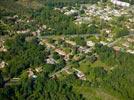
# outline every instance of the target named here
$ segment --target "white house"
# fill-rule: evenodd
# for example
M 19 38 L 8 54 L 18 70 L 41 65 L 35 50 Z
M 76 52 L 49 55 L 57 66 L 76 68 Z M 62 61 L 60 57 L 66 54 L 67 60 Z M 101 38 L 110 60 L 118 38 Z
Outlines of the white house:
M 106 45 L 109 43 L 103 42 L 105 41 L 100 41 L 101 44 Z
M 53 58 L 49 58 L 45 60 L 47 61 L 46 62 L 49 64 L 55 64 L 56 62 Z
M 128 3 L 116 0 L 111 0 L 112 3 L 116 5 L 118 5 L 124 7 L 129 7 L 131 5 Z
M 7 65 L 6 62 L 2 61 L 1 63 L 0 61 L 0 68 L 3 68 Z
M 134 54 L 134 50 L 127 50 L 128 53 Z
M 65 42 L 74 46 L 76 45 L 76 43 L 72 41 L 68 40 L 65 41 Z
M 70 11 L 63 13 L 66 15 L 72 15 L 79 12 L 76 10 L 70 10 Z
M 91 41 L 87 41 L 87 46 L 92 47 L 96 44 L 95 43 Z

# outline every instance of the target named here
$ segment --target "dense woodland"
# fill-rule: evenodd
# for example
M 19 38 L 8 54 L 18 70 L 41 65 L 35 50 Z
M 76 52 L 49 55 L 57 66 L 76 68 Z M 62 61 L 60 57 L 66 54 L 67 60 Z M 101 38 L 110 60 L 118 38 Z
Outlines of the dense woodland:
M 51 28 L 52 28 L 51 31 L 50 31 L 44 34 L 49 35 L 57 35 L 66 34 L 64 35 L 71 34 L 92 34 L 99 33 L 99 32 L 98 28 L 99 29 L 95 24 L 94 22 L 89 28 L 87 25 L 83 24 L 80 26 L 77 25 L 73 22 L 74 18 L 73 16 L 67 16 L 62 13 L 59 12 L 47 7 L 44 8 L 39 10 L 34 13 L 33 14 L 32 16 L 36 19 L 40 21 L 41 23 L 45 23 L 47 25 Z
M 77 4 L 79 5 L 80 4 L 85 4 L 89 3 L 93 4 L 99 2 L 106 2 L 109 0 L 46 0 L 44 1 L 42 0 L 45 4 L 46 5 L 50 7 L 61 7 L 69 5 L 69 6 Z M 134 4 L 134 1 L 132 0 L 119 0 L 122 1 L 127 2 L 131 4 Z
M 38 79 L 34 80 L 35 79 L 28 79 L 26 75 L 23 76 L 22 82 L 20 82 L 20 84 L 16 86 L 8 86 L 4 88 L 0 88 L 1 92 L 0 99 L 5 99 L 16 100 L 14 99 L 21 100 L 27 100 L 31 99 L 34 100 L 36 99 L 41 100 L 39 99 L 44 100 L 69 100 L 67 99 L 72 100 L 84 100 L 83 96 L 79 94 L 75 94 L 73 90 L 72 91 L 72 86 L 69 85 L 62 81 L 53 80 L 48 78 L 48 74 L 44 72 L 39 75 L 38 74 Z
M 112 71 L 108 74 L 103 83 L 105 88 L 111 91 L 112 92 L 119 94 L 129 100 L 129 99 L 132 100 L 134 97 L 134 90 L 133 92 L 134 88 L 133 85 L 134 81 L 133 79 L 134 71 L 133 67 L 134 63 L 133 58 L 134 60 L 134 55 L 128 54 L 129 53 L 116 52 L 111 48 L 109 48 L 105 46 L 100 45 L 96 45 L 96 50 L 99 55 L 99 56 L 102 61 L 103 62 L 110 66 L 116 66 L 115 69 L 111 70 Z
M 44 1 L 42 0 L 45 4 L 46 5 L 50 7 L 57 7 L 70 6 L 78 4 L 79 5 L 80 4 L 82 4 L 93 3 L 91 4 L 96 3 L 101 0 L 48 0 Z M 107 0 L 102 0 L 104 2 Z
M 9 65 L 7 68 L 8 72 L 6 73 L 10 73 L 10 77 L 16 76 L 20 74 L 22 70 L 23 70 L 31 66 L 35 66 L 38 65 L 43 64 L 44 60 L 46 54 L 44 50 L 44 47 L 37 44 L 39 40 L 35 39 L 30 43 L 25 41 L 25 37 L 23 36 L 17 36 L 16 38 L 12 40 L 12 39 L 7 41 L 6 43 L 5 43 L 9 51 L 8 53 L 2 55 L 6 55 L 5 56 L 6 61 L 8 61 Z

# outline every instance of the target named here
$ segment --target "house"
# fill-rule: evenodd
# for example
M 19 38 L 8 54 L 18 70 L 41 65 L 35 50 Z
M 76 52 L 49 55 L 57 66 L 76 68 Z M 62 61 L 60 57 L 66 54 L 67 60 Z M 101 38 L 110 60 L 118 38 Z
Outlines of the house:
M 85 53 L 87 53 L 92 52 L 92 48 L 87 48 L 85 51 Z
M 76 10 L 70 10 L 70 11 L 63 13 L 66 15 L 70 15 L 77 14 L 79 12 Z
M 101 44 L 106 45 L 109 43 L 103 42 L 105 41 L 100 41 Z
M 35 68 L 35 71 L 38 73 L 42 71 L 42 67 L 39 67 Z
M 107 38 L 107 41 L 111 42 L 112 40 L 113 42 L 113 38 Z
M 48 27 L 45 25 L 43 25 L 42 28 L 45 29 Z
M 26 29 L 26 30 L 17 31 L 18 34 L 24 34 L 30 32 L 30 29 Z
M 55 49 L 55 53 L 56 51 L 59 55 L 66 56 L 67 54 L 63 51 L 59 49 Z
M 90 17 L 87 17 L 83 16 L 85 17 L 77 16 L 75 22 L 75 24 L 81 24 L 87 22 L 91 22 L 92 21 Z
M 133 43 L 134 43 L 134 39 L 130 38 L 128 38 L 127 41 Z
M 76 68 L 72 68 L 76 71 L 76 75 L 79 79 L 83 80 L 86 80 L 85 74 L 77 69 Z
M 116 0 L 111 0 L 112 3 L 119 6 L 125 7 L 129 7 L 131 5 L 128 3 Z
M 40 34 L 41 31 L 39 29 L 36 31 L 38 35 L 39 34 Z
M 116 51 L 120 51 L 121 47 L 115 46 L 112 48 Z
M 1 51 L 6 52 L 7 50 L 3 44 L 1 47 L 0 45 L 0 53 Z
M 41 41 L 38 43 L 41 45 L 45 44 Z
M 37 77 L 34 73 L 30 67 L 28 71 L 27 70 L 28 74 L 28 77 L 31 78 L 37 78 Z
M 49 58 L 45 60 L 47 61 L 46 62 L 49 64 L 55 64 L 56 62 L 53 58 Z
M 121 44 L 127 48 L 129 47 L 129 43 L 128 42 L 124 42 L 126 43 Z
M 106 33 L 110 33 L 112 31 L 110 30 L 106 30 Z
M 87 49 L 81 46 L 77 49 L 81 52 L 85 52 L 86 50 Z
M 61 9 L 60 8 L 56 8 L 55 6 L 54 10 L 61 11 Z
M 68 40 L 65 41 L 65 42 L 74 46 L 76 45 L 76 43 L 72 41 Z
M 83 80 L 86 80 L 85 74 L 79 70 L 75 68 L 72 68 L 76 71 L 76 75 L 79 79 Z
M 29 23 L 31 21 L 28 20 L 25 22 Z
M 0 69 L 5 67 L 7 64 L 3 61 L 1 62 L 0 63 Z
M 87 41 L 87 46 L 92 47 L 96 44 L 95 43 L 91 41 Z
M 81 46 L 77 49 L 81 52 L 87 53 L 92 52 L 91 48 L 83 47 Z
M 35 32 L 30 33 L 34 36 L 37 36 L 37 33 Z
M 134 18 L 129 18 L 129 22 L 134 23 Z
M 134 54 L 134 50 L 127 50 L 126 52 L 133 54 Z
M 64 58 L 65 61 L 68 61 L 70 58 L 69 59 L 70 55 L 68 53 Z
M 76 74 L 79 79 L 84 80 L 85 80 L 85 75 L 81 72 L 77 72 L 77 74 Z
M 79 61 L 80 60 L 80 56 L 76 56 L 76 55 L 72 58 L 76 61 Z
M 32 77 L 34 74 L 31 68 L 29 68 L 28 72 L 27 70 L 28 74 L 28 77 Z

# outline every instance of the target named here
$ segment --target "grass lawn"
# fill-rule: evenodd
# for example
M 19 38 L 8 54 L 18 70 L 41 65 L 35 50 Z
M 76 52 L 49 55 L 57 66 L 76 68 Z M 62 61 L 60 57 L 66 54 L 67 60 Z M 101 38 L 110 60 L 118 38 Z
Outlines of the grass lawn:
M 95 61 L 97 62 L 91 63 L 87 60 L 84 60 L 80 62 L 80 66 L 81 67 L 77 68 L 85 73 L 87 73 L 88 72 L 90 67 L 103 67 L 107 70 L 108 70 L 112 67 L 106 65 L 106 64 L 102 62 L 99 60 Z
M 104 63 L 99 60 L 98 59 L 95 63 L 91 64 L 91 67 L 103 67 L 108 70 L 110 68 L 112 68 L 108 66 Z
M 80 67 L 78 69 L 83 72 L 86 73 L 89 71 L 90 66 L 90 62 L 87 60 L 82 61 L 80 63 Z
M 63 80 L 69 75 L 70 74 L 68 74 L 64 71 L 59 74 L 58 75 L 58 79 Z
M 120 100 L 110 94 L 106 92 L 99 88 L 95 88 L 84 86 L 74 86 L 74 91 L 76 91 L 78 93 L 84 94 L 82 95 L 88 100 Z

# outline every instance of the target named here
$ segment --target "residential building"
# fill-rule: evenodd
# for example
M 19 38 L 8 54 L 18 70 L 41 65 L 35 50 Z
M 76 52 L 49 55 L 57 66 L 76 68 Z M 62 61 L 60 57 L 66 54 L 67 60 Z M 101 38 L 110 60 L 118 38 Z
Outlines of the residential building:
M 128 3 L 117 0 L 111 0 L 112 3 L 119 6 L 125 7 L 129 7 L 131 5 Z
M 92 47 L 96 44 L 95 43 L 91 41 L 87 41 L 87 46 Z

